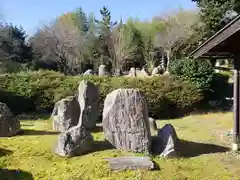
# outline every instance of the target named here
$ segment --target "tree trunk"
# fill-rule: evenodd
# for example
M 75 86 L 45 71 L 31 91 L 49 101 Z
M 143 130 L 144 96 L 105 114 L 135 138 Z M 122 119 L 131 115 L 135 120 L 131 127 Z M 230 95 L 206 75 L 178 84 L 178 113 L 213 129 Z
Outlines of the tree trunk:
M 166 71 L 167 75 L 169 73 L 169 69 L 171 56 L 171 52 L 172 51 L 168 50 L 166 52 L 167 60 Z

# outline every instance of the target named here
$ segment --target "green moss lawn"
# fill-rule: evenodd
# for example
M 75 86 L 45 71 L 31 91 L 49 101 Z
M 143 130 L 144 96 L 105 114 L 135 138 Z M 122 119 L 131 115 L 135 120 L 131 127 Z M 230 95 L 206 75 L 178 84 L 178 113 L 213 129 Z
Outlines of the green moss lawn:
M 105 180 L 143 180 L 188 179 L 206 180 L 217 179 L 240 179 L 240 162 L 235 154 L 229 152 L 227 147 L 231 146 L 231 138 L 224 134 L 232 128 L 232 113 L 220 113 L 216 114 L 198 115 L 185 117 L 181 119 L 166 121 L 159 121 L 157 126 L 161 127 L 166 123 L 172 123 L 176 129 L 178 136 L 182 140 L 181 147 L 181 158 L 175 159 L 170 159 L 152 158 L 160 165 L 161 171 L 136 171 L 112 172 L 103 158 L 131 155 L 131 153 L 123 152 L 112 149 L 105 149 L 102 142 L 103 138 L 103 133 L 98 131 L 92 133 L 99 146 L 91 153 L 81 156 L 68 159 L 62 158 L 56 155 L 52 151 L 57 137 L 57 133 L 51 130 L 51 121 L 47 119 L 29 120 L 22 120 L 21 122 L 24 133 L 15 137 L 7 138 L 0 138 L 0 168 L 3 168 L 0 172 L 0 180 L 10 179 L 11 180 L 28 180 L 32 179 L 37 180 Z

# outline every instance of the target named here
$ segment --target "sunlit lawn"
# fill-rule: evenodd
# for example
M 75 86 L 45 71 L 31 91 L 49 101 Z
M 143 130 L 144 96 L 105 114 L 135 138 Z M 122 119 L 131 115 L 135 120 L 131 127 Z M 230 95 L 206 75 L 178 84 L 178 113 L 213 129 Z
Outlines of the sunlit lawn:
M 57 134 L 51 130 L 51 120 L 41 120 L 31 121 L 29 120 L 21 121 L 22 127 L 25 131 L 24 134 L 9 138 L 0 138 L 0 167 L 4 169 L 0 173 L 0 180 L 7 179 L 7 175 L 10 180 L 18 179 L 51 180 L 78 180 L 83 179 L 96 180 L 100 179 L 111 180 L 121 179 L 138 180 L 150 180 L 185 179 L 195 179 L 200 180 L 204 179 L 208 180 L 213 179 L 240 179 L 240 163 L 235 156 L 230 152 L 226 152 L 231 143 L 231 138 L 224 134 L 232 128 L 232 113 L 220 114 L 213 114 L 190 116 L 180 119 L 158 122 L 159 128 L 168 123 L 172 123 L 176 129 L 178 136 L 182 140 L 181 151 L 182 157 L 177 159 L 167 159 L 153 158 L 159 165 L 162 170 L 156 171 L 136 171 L 112 172 L 109 167 L 104 158 L 128 155 L 132 153 L 122 152 L 113 149 L 103 150 L 95 149 L 95 152 L 85 155 L 68 159 L 59 157 L 52 152 L 57 136 Z M 93 133 L 96 141 L 102 141 L 104 138 L 102 131 Z

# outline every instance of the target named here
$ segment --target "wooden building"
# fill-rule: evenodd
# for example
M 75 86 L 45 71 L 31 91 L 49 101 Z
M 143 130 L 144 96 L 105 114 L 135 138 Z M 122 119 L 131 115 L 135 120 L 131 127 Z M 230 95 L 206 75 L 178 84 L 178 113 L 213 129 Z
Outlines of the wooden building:
M 234 108 L 233 112 L 234 114 L 233 137 L 233 144 L 232 149 L 235 150 L 239 150 L 240 140 L 240 45 L 240 15 L 233 20 L 214 35 L 196 49 L 189 55 L 200 60 L 201 58 L 214 60 L 215 59 L 224 59 L 228 58 L 228 59 L 232 58 L 234 63 Z

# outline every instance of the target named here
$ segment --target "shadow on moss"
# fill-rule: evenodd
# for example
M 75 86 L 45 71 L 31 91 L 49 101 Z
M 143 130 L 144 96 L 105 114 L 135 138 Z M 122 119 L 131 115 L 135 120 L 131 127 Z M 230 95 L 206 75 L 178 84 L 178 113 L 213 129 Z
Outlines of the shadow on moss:
M 3 180 L 32 180 L 34 179 L 32 175 L 33 174 L 31 174 L 28 172 L 20 170 L 14 170 L 4 169 L 0 169 L 0 179 Z

